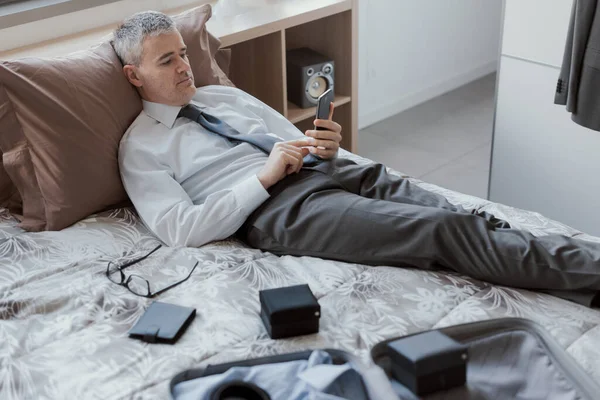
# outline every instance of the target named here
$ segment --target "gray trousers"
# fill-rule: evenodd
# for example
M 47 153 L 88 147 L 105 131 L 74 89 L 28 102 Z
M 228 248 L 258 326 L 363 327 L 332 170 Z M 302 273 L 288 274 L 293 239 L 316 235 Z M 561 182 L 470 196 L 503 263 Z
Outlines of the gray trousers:
M 585 296 L 581 303 L 589 303 L 600 290 L 600 245 L 559 235 L 536 237 L 527 232 L 513 229 L 506 223 L 486 213 L 475 214 L 451 204 L 443 197 L 416 186 L 401 178 L 386 173 L 385 165 L 379 164 L 361 166 L 347 159 L 338 159 L 313 167 L 303 168 L 299 173 L 288 176 L 268 190 L 272 196 L 254 211 L 237 233 L 237 237 L 252 247 L 280 255 L 311 256 L 362 264 L 413 267 L 423 269 L 448 269 L 495 284 L 531 289 L 551 290 L 558 295 L 564 291 L 566 297 L 575 300 L 569 293 L 575 291 Z

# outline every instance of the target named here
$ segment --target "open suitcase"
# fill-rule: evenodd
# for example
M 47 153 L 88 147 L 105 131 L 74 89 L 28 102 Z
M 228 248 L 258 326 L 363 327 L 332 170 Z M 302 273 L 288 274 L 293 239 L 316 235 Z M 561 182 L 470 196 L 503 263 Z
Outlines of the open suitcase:
M 199 399 L 271 399 L 275 400 L 318 399 L 385 400 L 390 399 L 434 399 L 463 400 L 504 399 L 551 400 L 600 399 L 600 388 L 542 327 L 531 321 L 518 318 L 503 318 L 459 325 L 390 339 L 377 344 L 371 351 L 372 364 L 367 365 L 355 356 L 345 351 L 331 349 L 313 350 L 208 366 L 179 373 L 170 382 L 171 397 L 176 400 Z M 396 348 L 408 355 L 407 359 L 397 356 Z M 453 346 L 444 347 L 444 339 L 453 342 Z M 325 361 L 322 365 L 314 360 Z

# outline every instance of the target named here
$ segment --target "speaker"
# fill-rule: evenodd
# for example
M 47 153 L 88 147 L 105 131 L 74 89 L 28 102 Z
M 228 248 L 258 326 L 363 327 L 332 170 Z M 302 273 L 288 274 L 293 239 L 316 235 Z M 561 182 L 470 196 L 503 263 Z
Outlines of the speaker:
M 309 108 L 317 105 L 317 101 L 320 95 L 324 93 L 327 89 L 334 87 L 334 62 L 329 58 L 311 49 L 305 47 L 286 51 L 287 86 L 288 100 L 301 108 Z

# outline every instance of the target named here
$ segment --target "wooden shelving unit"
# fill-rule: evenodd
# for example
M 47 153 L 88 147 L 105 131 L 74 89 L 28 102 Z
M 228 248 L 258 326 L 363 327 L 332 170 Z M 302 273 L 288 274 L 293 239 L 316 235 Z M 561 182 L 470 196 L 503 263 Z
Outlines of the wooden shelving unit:
M 207 26 L 210 32 L 220 38 L 223 47 L 232 49 L 232 57 L 229 75 L 234 85 L 260 99 L 286 117 L 302 131 L 312 128 L 316 107 L 302 109 L 287 100 L 286 51 L 301 47 L 308 47 L 331 58 L 335 64 L 334 90 L 336 94 L 335 102 L 334 120 L 343 127 L 341 147 L 356 153 L 357 132 L 357 0 L 305 0 L 292 2 L 287 0 L 270 0 L 268 6 L 258 7 L 251 7 L 230 18 L 213 15 Z

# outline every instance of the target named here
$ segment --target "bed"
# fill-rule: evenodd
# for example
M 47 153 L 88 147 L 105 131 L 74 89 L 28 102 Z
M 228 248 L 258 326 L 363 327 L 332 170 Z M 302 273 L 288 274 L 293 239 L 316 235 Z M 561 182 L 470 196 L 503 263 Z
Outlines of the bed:
M 91 216 L 62 231 L 26 232 L 16 227 L 17 221 L 3 208 L 0 212 L 0 399 L 48 398 L 59 399 L 143 399 L 168 398 L 168 382 L 177 372 L 201 365 L 322 347 L 343 348 L 368 362 L 370 348 L 385 338 L 466 322 L 511 316 L 527 318 L 540 323 L 595 380 L 600 381 L 600 312 L 550 295 L 497 286 L 456 274 L 380 266 L 374 267 L 307 257 L 277 256 L 251 248 L 234 239 L 214 242 L 200 248 L 162 247 L 151 257 L 133 268 L 153 282 L 174 281 L 185 275 L 196 259 L 199 263 L 189 280 L 159 296 L 158 300 L 197 308 L 197 316 L 186 332 L 175 345 L 146 343 L 128 338 L 127 333 L 152 300 L 136 296 L 105 278 L 107 260 L 126 259 L 153 248 L 157 241 L 143 225 L 133 209 L 125 207 L 105 211 Z M 280 340 L 270 340 L 260 319 L 259 290 L 308 282 L 323 309 L 319 334 Z M 592 237 L 536 213 L 512 208 L 448 190 L 407 176 L 415 183 L 469 209 L 485 210 L 507 220 L 517 228 L 526 229 L 537 235 L 558 233 L 598 242 L 600 238 Z M 340 155 L 363 165 L 372 161 L 342 150 Z
M 121 135 L 141 109 L 140 98 L 122 74 L 122 66 L 107 42 L 74 57 L 0 63 L 0 111 L 16 110 L 14 117 L 8 112 L 0 112 L 0 147 L 6 172 L 0 168 L 0 196 L 7 192 L 11 178 L 19 178 L 22 201 L 37 200 L 26 232 L 7 208 L 0 208 L 0 399 L 168 399 L 168 381 L 178 372 L 202 365 L 324 347 L 344 349 L 368 362 L 370 348 L 386 338 L 467 322 L 510 316 L 532 319 L 542 325 L 595 380 L 600 381 L 600 311 L 545 294 L 497 286 L 456 274 L 383 266 L 374 267 L 309 257 L 278 256 L 251 248 L 232 238 L 196 248 L 164 247 L 131 269 L 161 287 L 185 277 L 196 260 L 199 264 L 188 280 L 154 299 L 141 298 L 108 280 L 105 274 L 108 261 L 125 261 L 148 252 L 158 243 L 131 207 L 111 208 L 92 215 L 83 206 L 99 209 L 124 197 L 117 169 L 116 154 Z M 271 341 L 261 320 L 258 290 L 307 283 L 322 305 L 319 334 Z M 128 337 L 127 333 L 153 300 L 197 308 L 197 316 L 176 345 L 146 343 Z M 537 235 L 558 233 L 596 242 L 600 240 L 540 215 L 455 192 L 391 171 L 468 209 L 487 211 Z M 195 76 L 208 80 L 199 84 L 232 84 L 217 64 L 201 62 L 208 57 L 217 58 L 218 41 L 203 28 L 210 15 L 210 6 L 201 6 L 180 15 L 178 28 L 184 37 Z M 363 164 L 374 162 L 341 149 L 339 155 Z M 69 220 L 55 204 L 68 205 Z M 28 154 L 45 155 L 46 165 Z M 93 165 L 83 174 L 74 174 L 87 165 Z M 43 115 L 42 121 L 22 122 Z M 227 64 L 227 52 L 221 58 Z

